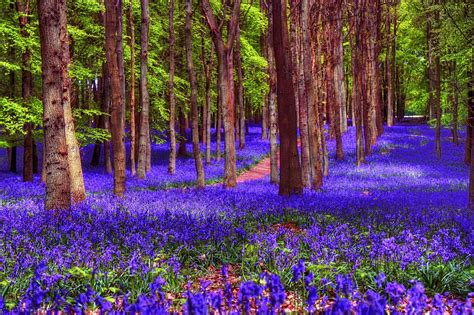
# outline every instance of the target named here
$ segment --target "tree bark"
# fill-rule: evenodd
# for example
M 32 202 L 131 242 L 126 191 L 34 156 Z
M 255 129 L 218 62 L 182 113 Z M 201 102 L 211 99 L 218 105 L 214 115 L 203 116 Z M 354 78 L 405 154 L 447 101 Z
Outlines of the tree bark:
M 150 134 L 149 129 L 149 97 L 147 85 L 147 75 L 148 69 L 147 65 L 148 59 L 148 46 L 149 24 L 149 13 L 148 0 L 141 0 L 141 10 L 142 14 L 141 23 L 141 41 L 140 64 L 140 86 L 141 108 L 139 140 L 139 151 L 137 171 L 137 176 L 142 179 L 146 178 L 147 166 L 149 139 Z
M 297 145 L 297 122 L 295 92 L 293 83 L 291 79 L 292 67 L 288 33 L 286 9 L 286 0 L 277 0 L 273 2 L 272 10 L 273 14 L 273 39 L 277 79 L 277 87 L 278 115 L 280 131 L 280 177 L 279 194 L 285 196 L 303 193 L 303 188 L 301 174 L 301 169 Z
M 68 160 L 68 148 L 66 138 L 66 125 L 64 115 L 64 104 L 70 101 L 70 88 L 68 74 L 68 64 L 69 58 L 63 54 L 69 51 L 66 27 L 66 2 L 62 0 L 39 0 L 38 5 L 42 66 L 43 90 L 43 114 L 45 143 L 44 147 L 45 153 L 46 188 L 45 209 L 50 210 L 66 209 L 70 207 L 71 201 L 71 190 Z
M 175 128 L 176 124 L 176 97 L 174 87 L 175 65 L 175 42 L 174 19 L 174 12 L 175 2 L 174 0 L 170 0 L 169 7 L 169 77 L 168 86 L 170 109 L 169 126 L 170 148 L 170 152 L 168 166 L 168 174 L 175 174 L 176 168 L 176 132 Z
M 203 38 L 202 45 L 202 54 L 201 56 L 204 69 L 205 83 L 205 100 L 203 114 L 203 128 L 205 131 L 203 134 L 203 138 L 205 145 L 206 152 L 205 155 L 206 164 L 209 165 L 211 162 L 211 108 L 212 102 L 211 95 L 211 85 L 213 62 L 213 47 L 212 43 L 208 60 L 206 57 L 206 54 L 204 42 Z
M 325 41 L 326 81 L 326 102 L 330 118 L 331 130 L 333 130 L 336 141 L 336 160 L 343 160 L 344 156 L 342 144 L 341 115 L 342 100 L 336 92 L 336 82 L 335 69 L 337 69 L 340 58 L 337 56 L 340 42 L 339 38 L 343 35 L 336 32 L 342 32 L 342 29 L 338 29 L 337 24 L 338 17 L 341 18 L 342 2 L 341 0 L 328 0 L 325 4 L 326 21 L 324 21 L 325 31 Z
M 136 149 L 136 128 L 135 115 L 136 109 L 135 86 L 135 28 L 133 14 L 133 0 L 130 1 L 128 16 L 129 36 L 128 42 L 130 49 L 130 70 L 129 95 L 130 117 L 130 138 L 131 142 L 130 155 L 131 175 L 134 176 L 136 175 L 136 166 L 135 155 L 134 153 Z
M 102 111 L 108 115 L 103 115 L 103 127 L 109 132 L 111 132 L 110 119 L 109 115 L 111 111 L 111 82 L 107 62 L 104 66 L 103 75 L 104 79 L 103 92 Z M 104 159 L 105 169 L 108 174 L 113 174 L 113 169 L 111 157 L 111 141 L 104 141 Z
M 185 34 L 185 43 L 188 74 L 191 89 L 190 104 L 191 102 L 192 136 L 193 152 L 197 178 L 197 188 L 200 189 L 204 188 L 205 183 L 204 176 L 204 172 L 200 148 L 198 121 L 198 96 L 196 76 L 193 62 L 192 39 L 192 0 L 186 0 L 186 11 Z
M 124 60 L 120 60 L 122 45 L 122 4 L 121 0 L 105 0 L 106 14 L 106 21 L 105 25 L 106 41 L 106 52 L 108 71 L 110 77 L 111 105 L 111 121 L 112 145 L 114 156 L 113 162 L 114 170 L 114 192 L 116 196 L 123 197 L 125 192 L 125 182 L 126 176 L 125 172 L 126 166 L 126 162 L 124 136 L 124 118 L 125 98 L 123 86 L 124 86 L 124 79 L 123 72 L 120 71 L 120 64 Z
M 356 163 L 359 167 L 365 161 L 363 134 L 363 121 L 364 109 L 366 106 L 367 95 L 365 86 L 366 82 L 364 77 L 365 67 L 365 57 L 363 36 L 364 24 L 363 10 L 366 4 L 366 0 L 354 1 L 354 8 L 353 17 L 351 20 L 351 36 L 350 38 L 352 50 L 352 60 L 353 88 L 352 95 L 356 129 Z
M 24 127 L 25 134 L 24 141 L 23 171 L 23 182 L 33 182 L 33 133 L 32 135 L 33 125 L 30 123 L 26 123 Z M 27 46 L 22 55 L 22 97 L 25 104 L 29 103 L 32 92 L 32 74 L 30 69 L 31 67 L 31 54 L 30 50 Z M 28 38 L 29 34 L 26 28 L 29 23 L 30 5 L 30 0 L 18 0 L 16 3 L 16 8 L 19 15 L 20 32 L 22 37 Z
M 272 1 L 269 1 L 268 10 L 269 24 L 267 38 L 268 69 L 269 79 L 269 93 L 268 97 L 269 119 L 269 128 L 270 150 L 270 183 L 279 183 L 278 157 L 278 146 L 277 141 L 278 119 L 277 96 L 276 88 L 277 90 L 277 79 L 274 53 L 273 36 L 273 18 Z
M 225 42 L 210 5 L 209 0 L 201 0 L 201 7 L 211 32 L 211 35 L 215 45 L 218 58 L 218 75 L 220 79 L 219 95 L 222 106 L 224 121 L 225 151 L 224 179 L 223 184 L 227 188 L 235 187 L 237 178 L 236 169 L 235 134 L 235 128 L 234 124 L 235 116 L 235 103 L 233 69 L 234 69 L 233 60 L 233 49 L 239 21 L 240 11 L 240 0 L 235 0 L 233 5 L 231 17 L 227 27 L 227 41 Z
M 245 145 L 245 115 L 244 100 L 243 77 L 243 73 L 241 56 L 240 33 L 240 28 L 237 24 L 236 39 L 234 54 L 234 59 L 236 64 L 237 80 L 236 97 L 237 101 L 238 115 L 239 142 L 239 149 L 244 149 Z
M 185 115 L 183 106 L 182 105 L 179 109 L 179 113 L 178 117 L 179 123 L 179 144 L 178 155 L 182 157 L 188 156 L 187 155 L 187 150 L 186 145 L 187 141 L 186 136 L 186 115 Z
M 303 36 L 302 41 L 302 64 L 304 85 L 307 95 L 307 102 L 308 136 L 308 141 L 310 157 L 310 164 L 311 186 L 312 190 L 319 190 L 323 184 L 322 156 L 321 148 L 321 133 L 319 111 L 319 104 L 316 93 L 317 93 L 317 88 L 314 79 L 312 53 L 313 51 L 311 41 L 311 31 L 310 27 L 311 23 L 310 10 L 311 9 L 309 0 L 302 0 L 301 5 L 301 31 Z M 316 24 L 318 26 L 319 18 L 318 20 Z
M 290 28 L 291 34 L 294 38 L 292 38 L 292 52 L 294 52 L 293 67 L 294 71 L 295 87 L 297 91 L 297 97 L 295 96 L 298 100 L 299 124 L 301 151 L 301 159 L 302 181 L 304 187 L 311 187 L 310 179 L 311 179 L 309 132 L 308 121 L 308 109 L 310 96 L 308 94 L 312 92 L 305 85 L 305 78 L 303 58 L 304 51 L 303 42 L 303 32 L 306 31 L 302 29 L 302 19 L 301 15 L 302 3 L 298 3 L 294 0 L 291 0 L 290 8 L 293 12 L 291 21 L 292 25 Z

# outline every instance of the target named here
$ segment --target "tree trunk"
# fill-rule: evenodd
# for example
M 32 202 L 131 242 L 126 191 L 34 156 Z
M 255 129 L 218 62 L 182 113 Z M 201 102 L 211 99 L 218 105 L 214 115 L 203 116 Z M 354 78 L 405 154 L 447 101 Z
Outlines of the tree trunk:
M 343 14 L 342 10 L 343 6 L 336 12 L 335 21 L 335 32 L 334 63 L 335 61 L 334 75 L 336 96 L 340 105 L 340 126 L 341 132 L 345 133 L 348 128 L 347 122 L 346 91 L 345 83 L 344 66 L 344 59 L 343 36 Z
M 67 95 L 63 97 L 63 105 L 67 146 L 68 150 L 68 159 L 72 202 L 77 203 L 85 200 L 86 199 L 81 157 L 80 152 L 80 148 L 75 133 L 75 129 L 70 99 L 70 92 L 72 85 L 71 79 L 66 74 L 63 91 L 67 91 Z M 67 48 L 63 53 L 64 62 L 69 66 L 70 62 L 70 56 L 71 50 Z M 65 13 L 61 17 L 61 25 L 67 25 L 67 18 Z M 64 41 L 68 42 L 68 36 L 66 33 Z
M 388 6 L 386 26 L 386 34 L 387 38 L 386 43 L 386 64 L 387 86 L 387 126 L 391 128 L 394 124 L 395 90 L 394 77 L 395 68 L 396 46 L 397 19 L 396 6 L 392 6 L 392 0 L 388 0 Z M 393 33 L 392 35 L 391 28 L 393 28 Z M 395 12 L 391 13 L 393 9 Z
M 123 72 L 120 71 L 120 63 L 124 61 L 120 60 L 122 45 L 122 4 L 121 0 L 105 0 L 106 14 L 105 33 L 106 37 L 106 52 L 108 71 L 110 77 L 111 105 L 111 122 L 112 144 L 114 157 L 113 161 L 114 171 L 114 192 L 116 196 L 123 197 L 125 192 L 126 166 L 126 162 L 124 138 L 124 118 L 125 98 L 123 86 L 124 86 L 124 79 Z
M 102 111 L 108 115 L 103 115 L 103 123 L 104 129 L 111 133 L 110 119 L 109 115 L 111 111 L 111 82 L 108 67 L 105 63 L 103 72 L 104 74 L 103 96 L 102 105 Z M 104 159 L 105 169 L 108 174 L 112 174 L 113 170 L 111 158 L 111 151 L 110 153 L 111 141 L 104 141 Z
M 213 62 L 213 47 L 212 43 L 210 52 L 209 59 L 206 58 L 206 54 L 205 49 L 204 40 L 203 38 L 202 49 L 202 62 L 204 67 L 205 85 L 205 100 L 203 114 L 203 129 L 205 130 L 203 138 L 205 145 L 206 150 L 205 157 L 206 163 L 208 166 L 211 162 L 211 108 L 212 102 L 211 95 L 212 97 L 211 85 Z
M 45 209 L 50 210 L 66 209 L 70 207 L 71 201 L 71 190 L 68 160 L 68 148 L 66 138 L 66 125 L 64 115 L 64 104 L 70 101 L 70 82 L 68 76 L 68 56 L 63 55 L 69 51 L 66 27 L 66 2 L 62 0 L 39 0 L 38 5 L 42 66 L 43 88 L 43 114 L 45 143 L 44 147 L 45 153 L 46 188 Z
M 131 0 L 129 7 L 128 23 L 129 29 L 129 41 L 128 39 L 130 50 L 130 70 L 129 95 L 130 117 L 130 132 L 131 144 L 130 153 L 131 175 L 134 176 L 136 175 L 136 166 L 135 155 L 134 153 L 136 149 L 136 130 L 135 113 L 136 109 L 135 86 L 135 30 L 133 14 L 133 0 Z
M 269 86 L 268 104 L 269 112 L 269 127 L 270 149 L 270 183 L 279 183 L 278 157 L 277 131 L 278 129 L 277 94 L 276 92 L 277 84 L 277 77 L 276 73 L 274 52 L 273 37 L 273 12 L 270 0 L 268 7 L 269 27 L 268 26 L 267 43 L 268 64 Z
M 310 96 L 308 94 L 313 92 L 305 87 L 305 77 L 303 59 L 304 50 L 303 43 L 303 33 L 301 12 L 301 3 L 296 3 L 296 0 L 291 0 L 291 5 L 290 7 L 293 13 L 291 21 L 292 25 L 290 29 L 292 31 L 291 34 L 295 38 L 292 38 L 292 47 L 294 54 L 293 67 L 295 72 L 294 76 L 296 85 L 297 95 L 298 102 L 299 120 L 300 141 L 301 145 L 301 159 L 302 181 L 304 187 L 311 187 L 310 178 L 311 178 L 309 133 L 308 122 L 308 109 Z
M 187 141 L 186 136 L 186 117 L 185 115 L 183 106 L 181 106 L 179 110 L 178 121 L 179 119 L 179 135 L 180 139 L 179 144 L 178 155 L 181 157 L 186 157 L 187 155 L 187 150 L 186 145 Z
M 30 123 L 26 123 L 24 127 L 25 131 L 24 144 L 23 169 L 23 182 L 33 182 L 33 138 L 32 131 L 34 126 Z M 27 46 L 22 55 L 22 97 L 25 104 L 29 103 L 32 92 L 32 75 L 30 70 L 31 66 L 31 52 Z M 26 0 L 22 1 L 20 0 L 16 2 L 16 8 L 19 15 L 20 32 L 23 38 L 28 38 L 29 34 L 26 28 L 29 22 L 28 17 L 30 13 L 30 0 Z
M 303 193 L 303 188 L 301 174 L 301 169 L 297 145 L 297 127 L 296 104 L 294 86 L 290 76 L 287 75 L 292 73 L 292 65 L 288 34 L 286 7 L 286 0 L 277 0 L 273 2 L 272 10 L 273 14 L 273 39 L 277 77 L 277 87 L 278 115 L 280 131 L 280 177 L 279 194 L 285 196 Z
M 363 120 L 366 104 L 367 95 L 365 86 L 366 82 L 364 77 L 365 67 L 365 57 L 363 36 L 366 36 L 363 34 L 364 26 L 364 19 L 363 15 L 365 3 L 366 0 L 363 0 L 359 2 L 355 2 L 354 11 L 352 13 L 354 17 L 351 21 L 351 30 L 352 30 L 350 39 L 352 50 L 352 62 L 353 84 L 353 90 L 352 95 L 356 129 L 356 163 L 359 167 L 365 161 L 363 134 Z
M 215 126 L 216 124 L 216 160 L 218 163 L 221 159 L 221 155 L 222 129 L 222 98 L 221 98 L 219 86 L 221 85 L 221 79 L 219 75 L 217 75 L 217 111 L 215 121 L 216 121 Z
M 325 26 L 325 40 L 326 82 L 326 102 L 330 116 L 331 131 L 333 130 L 336 141 L 336 160 L 343 160 L 344 156 L 342 144 L 341 117 L 340 118 L 341 108 L 343 105 L 342 100 L 336 92 L 336 82 L 335 69 L 337 69 L 340 58 L 337 56 L 340 43 L 339 37 L 342 37 L 342 28 L 338 29 L 336 19 L 341 19 L 342 1 L 338 0 L 329 0 L 325 5 L 326 20 L 324 24 Z M 336 33 L 341 31 L 341 34 Z
M 243 75 L 241 55 L 240 34 L 240 27 L 237 25 L 236 44 L 235 42 L 234 59 L 236 64 L 237 80 L 236 97 L 237 101 L 238 115 L 239 142 L 239 149 L 243 149 L 245 146 L 245 117 L 244 98 L 243 79 Z
M 174 19 L 174 10 L 175 2 L 174 0 L 170 0 L 169 13 L 169 77 L 168 86 L 169 94 L 170 112 L 169 123 L 170 151 L 168 167 L 168 174 L 175 174 L 176 168 L 176 132 L 175 128 L 176 122 L 176 97 L 174 87 L 175 65 L 175 42 Z
M 224 179 L 223 183 L 225 187 L 230 188 L 235 186 L 237 177 L 236 172 L 235 134 L 235 128 L 234 124 L 235 116 L 234 81 L 233 74 L 233 49 L 238 27 L 240 12 L 240 0 L 235 0 L 233 5 L 231 17 L 227 27 L 227 40 L 225 43 L 209 2 L 209 0 L 203 0 L 201 3 L 201 8 L 211 31 L 211 35 L 215 45 L 218 58 L 218 66 L 219 68 L 218 75 L 220 79 L 219 95 L 222 106 L 224 121 L 225 151 Z
M 149 15 L 148 0 L 141 0 L 141 10 L 142 14 L 141 27 L 141 41 L 140 64 L 140 86 L 141 108 L 139 139 L 139 151 L 137 171 L 137 176 L 142 179 L 146 178 L 147 168 L 147 161 L 150 131 L 149 133 L 149 97 L 147 83 L 147 75 L 148 69 L 147 65 L 148 59 L 148 45 L 149 23 Z
M 190 100 L 191 104 L 192 128 L 192 136 L 193 152 L 197 177 L 197 188 L 200 189 L 204 188 L 205 183 L 204 176 L 204 172 L 201 155 L 199 138 L 198 117 L 198 96 L 196 76 L 193 62 L 192 39 L 192 0 L 186 0 L 186 12 L 185 35 L 186 58 L 187 62 L 188 74 L 190 84 L 191 92 Z
M 304 85 L 307 95 L 307 107 L 308 111 L 307 115 L 308 123 L 308 130 L 310 161 L 311 187 L 313 190 L 317 190 L 321 188 L 323 184 L 322 155 L 321 148 L 321 141 L 319 107 L 317 96 L 317 88 L 314 79 L 312 53 L 313 51 L 311 43 L 311 31 L 310 27 L 311 23 L 310 12 L 310 4 L 309 0 L 302 0 L 301 5 L 301 17 L 300 17 L 302 37 L 302 64 Z

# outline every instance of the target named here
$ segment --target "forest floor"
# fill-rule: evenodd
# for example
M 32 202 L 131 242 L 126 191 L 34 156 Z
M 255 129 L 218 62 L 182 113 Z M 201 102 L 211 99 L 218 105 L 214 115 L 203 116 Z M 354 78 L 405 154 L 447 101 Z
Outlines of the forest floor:
M 147 294 L 158 275 L 166 282 L 162 287 L 174 306 L 181 304 L 188 281 L 193 282 L 192 291 L 206 295 L 206 302 L 211 300 L 207 287 L 225 289 L 218 272 L 223 265 L 229 266 L 229 278 L 237 300 L 237 289 L 254 281 L 261 289 L 270 282 L 261 280 L 261 275 L 277 275 L 293 303 L 303 308 L 309 287 L 302 281 L 292 282 L 296 266 L 303 260 L 306 277 L 312 276 L 307 285 L 316 288 L 319 295 L 329 297 L 328 307 L 343 290 L 345 296 L 355 298 L 370 289 L 393 300 L 394 280 L 404 286 L 399 293 L 413 299 L 416 290 L 418 302 L 426 295 L 449 292 L 458 301 L 474 290 L 471 280 L 474 274 L 472 259 L 474 215 L 467 208 L 468 167 L 463 163 L 463 145 L 456 146 L 450 140 L 450 130 L 442 130 L 443 158 L 435 158 L 434 130 L 425 125 L 405 125 L 387 128 L 364 165 L 355 167 L 354 133 L 352 129 L 343 136 L 345 161 L 334 161 L 335 143 L 329 140 L 330 166 L 322 191 L 305 191 L 303 195 L 289 198 L 278 196 L 278 186 L 269 184 L 268 141 L 260 139 L 259 127 L 251 128 L 246 148 L 238 151 L 238 167 L 243 173 L 235 189 L 223 189 L 221 185 L 210 185 L 203 190 L 192 189 L 195 174 L 192 156 L 178 159 L 176 176 L 167 175 L 167 144 L 153 145 L 153 169 L 144 182 L 128 177 L 126 198 L 118 199 L 112 196 L 112 176 L 103 172 L 103 166 L 89 167 L 91 148 L 84 149 L 84 170 L 88 199 L 68 213 L 59 216 L 43 211 L 44 186 L 36 179 L 34 183 L 22 183 L 20 175 L 7 172 L 6 155 L 0 155 L 0 237 L 0 291 L 5 292 L 4 299 L 10 308 L 23 298 L 38 264 L 44 261 L 48 267 L 44 272 L 50 289 L 68 293 L 58 303 L 75 304 L 76 298 L 90 288 L 99 296 L 112 300 L 128 292 L 131 303 L 142 293 Z M 223 160 L 206 166 L 206 178 L 214 183 L 222 176 Z M 423 292 L 415 285 L 417 281 L 424 285 Z M 387 277 L 380 281 L 381 272 Z M 22 160 L 19 149 L 18 164 Z

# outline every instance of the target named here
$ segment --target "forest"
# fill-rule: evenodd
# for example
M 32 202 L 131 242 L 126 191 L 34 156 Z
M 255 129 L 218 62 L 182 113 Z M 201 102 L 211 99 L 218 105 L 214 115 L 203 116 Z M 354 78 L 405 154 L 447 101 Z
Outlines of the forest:
M 4 0 L 0 4 L 0 314 L 473 314 L 474 287 L 474 2 L 465 0 Z

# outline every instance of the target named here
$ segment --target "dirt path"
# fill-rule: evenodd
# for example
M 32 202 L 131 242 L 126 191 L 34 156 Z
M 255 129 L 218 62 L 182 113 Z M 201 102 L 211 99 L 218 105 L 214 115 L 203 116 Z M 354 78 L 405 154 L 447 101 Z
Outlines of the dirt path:
M 261 161 L 255 166 L 251 169 L 244 172 L 237 177 L 237 183 L 247 182 L 250 181 L 262 179 L 269 175 L 270 175 L 271 170 L 270 157 L 267 157 Z M 277 157 L 279 163 L 279 153 Z
M 271 171 L 270 157 L 267 157 L 261 161 L 254 167 L 251 169 L 244 172 L 237 177 L 237 183 L 241 183 L 250 181 L 259 180 L 265 178 L 265 177 L 270 175 Z M 277 159 L 278 167 L 280 162 L 279 154 L 279 150 L 277 150 Z M 298 149 L 300 146 L 300 139 L 298 139 L 298 143 L 297 141 Z

